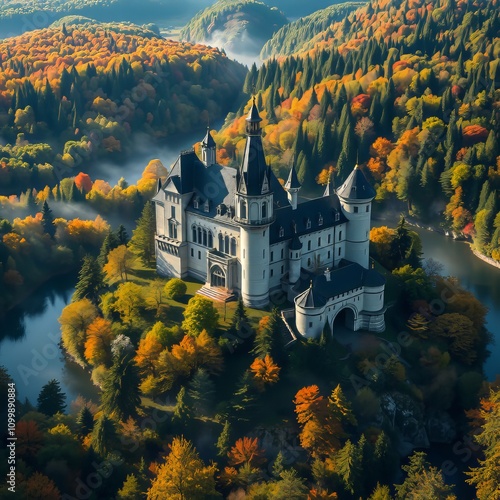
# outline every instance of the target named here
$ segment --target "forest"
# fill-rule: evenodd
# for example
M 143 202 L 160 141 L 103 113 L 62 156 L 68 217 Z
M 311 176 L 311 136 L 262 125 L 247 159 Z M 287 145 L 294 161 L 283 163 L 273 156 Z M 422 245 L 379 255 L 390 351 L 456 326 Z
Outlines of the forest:
M 314 190 L 319 175 L 323 169 L 333 169 L 339 184 L 357 161 L 377 187 L 377 201 L 383 203 L 404 202 L 409 213 L 426 221 L 439 221 L 445 229 L 472 239 L 478 251 L 500 260 L 500 220 L 498 198 L 500 161 L 498 143 L 500 60 L 499 15 L 496 1 L 480 1 L 470 10 L 465 3 L 445 0 L 431 3 L 373 1 L 339 22 L 334 23 L 300 47 L 301 53 L 270 58 L 261 68 L 252 67 L 246 79 L 244 90 L 249 93 L 256 88 L 259 107 L 264 108 L 264 141 L 269 161 L 278 175 L 285 179 L 291 161 L 295 162 L 300 180 L 308 190 Z M 238 163 L 238 151 L 242 151 L 244 122 L 242 106 L 215 138 L 220 147 L 219 159 L 227 164 Z M 276 38 L 276 51 L 281 50 L 282 38 Z M 274 50 L 271 42 L 267 44 L 266 51 Z

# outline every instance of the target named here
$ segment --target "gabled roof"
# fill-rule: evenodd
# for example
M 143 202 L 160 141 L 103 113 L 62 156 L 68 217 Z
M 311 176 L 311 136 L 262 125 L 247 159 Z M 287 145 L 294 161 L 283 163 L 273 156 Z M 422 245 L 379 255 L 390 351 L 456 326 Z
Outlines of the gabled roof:
M 288 178 L 285 184 L 285 188 L 288 189 L 298 189 L 302 186 L 301 185 L 298 179 L 296 171 L 294 166 L 293 164 L 288 177 Z
M 366 178 L 364 174 L 358 166 L 356 165 L 352 172 L 340 188 L 338 188 L 336 192 L 339 197 L 348 200 L 368 200 L 373 199 L 377 194 Z

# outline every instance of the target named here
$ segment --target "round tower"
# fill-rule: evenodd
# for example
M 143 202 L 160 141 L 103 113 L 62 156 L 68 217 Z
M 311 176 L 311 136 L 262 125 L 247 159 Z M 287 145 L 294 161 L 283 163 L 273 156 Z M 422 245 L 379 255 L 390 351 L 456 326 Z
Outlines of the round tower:
M 254 100 L 246 121 L 246 129 L 247 137 L 242 164 L 237 174 L 237 191 L 235 195 L 236 219 L 240 226 L 241 243 L 240 247 L 241 277 L 241 293 L 243 301 L 246 306 L 258 308 L 265 307 L 269 302 L 269 260 L 270 234 L 269 227 L 273 220 L 273 194 L 270 187 L 271 173 L 266 163 L 262 144 L 260 123 L 261 119 Z
M 297 282 L 300 277 L 301 267 L 301 254 L 302 244 L 297 236 L 298 235 L 294 235 L 289 246 L 289 282 L 293 284 Z
M 206 134 L 201 144 L 202 158 L 202 162 L 208 167 L 216 163 L 216 144 L 211 134 L 208 126 L 207 128 Z
M 371 203 L 376 194 L 372 186 L 370 185 L 362 171 L 356 165 L 353 171 L 342 185 L 336 192 L 340 200 L 342 211 L 348 220 L 346 232 L 346 246 L 345 259 L 358 263 L 366 269 L 369 269 L 369 237 L 371 218 Z

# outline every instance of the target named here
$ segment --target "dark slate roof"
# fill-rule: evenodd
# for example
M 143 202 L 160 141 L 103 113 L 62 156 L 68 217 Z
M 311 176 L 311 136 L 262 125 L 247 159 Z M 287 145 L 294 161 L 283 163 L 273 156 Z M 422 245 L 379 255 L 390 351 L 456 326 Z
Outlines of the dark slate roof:
M 239 192 L 251 196 L 258 196 L 269 191 L 269 169 L 266 163 L 264 151 L 262 143 L 262 139 L 260 135 L 247 135 L 242 165 L 240 169 L 240 175 Z M 267 190 L 264 184 L 267 183 Z
M 272 244 L 291 239 L 296 234 L 299 236 L 347 222 L 346 218 L 342 212 L 339 199 L 335 194 L 329 197 L 323 197 L 303 202 L 298 204 L 294 211 L 289 203 L 283 208 L 275 208 L 275 220 L 272 224 L 270 230 L 270 243 Z M 284 229 L 284 234 L 280 238 L 280 228 Z M 310 228 L 307 228 L 307 222 L 309 218 L 311 224 Z M 320 214 L 322 218 L 322 225 L 320 222 Z M 336 214 L 340 215 L 336 221 Z
M 337 189 L 337 195 L 344 199 L 359 200 L 366 200 L 374 198 L 377 194 L 366 178 L 364 174 L 357 165 L 341 187 Z
M 325 298 L 316 291 L 312 284 L 309 288 L 300 295 L 296 297 L 295 302 L 297 305 L 306 308 L 316 308 L 324 306 L 326 302 Z
M 376 287 L 385 285 L 385 277 L 373 269 L 365 269 L 359 264 L 343 260 L 342 265 L 335 269 L 330 271 L 330 281 L 327 281 L 325 274 L 317 275 L 308 272 L 304 273 L 298 283 L 294 286 L 294 290 L 303 293 L 309 289 L 312 279 L 312 287 L 316 298 L 322 297 L 325 302 L 330 298 L 345 293 L 363 286 L 368 287 Z
M 259 122 L 263 121 L 262 120 L 259 113 L 257 106 L 256 105 L 255 98 L 254 96 L 252 105 L 250 110 L 246 119 L 246 121 Z
M 209 148 L 215 148 L 216 146 L 216 144 L 211 134 L 210 133 L 210 129 L 211 128 L 207 127 L 207 131 L 202 143 L 203 146 Z
M 302 247 L 303 246 L 298 236 L 296 235 L 294 235 L 290 243 L 289 248 L 291 250 L 300 250 Z
M 292 165 L 288 178 L 285 184 L 285 188 L 288 189 L 298 189 L 302 186 L 301 185 L 298 179 L 295 167 Z

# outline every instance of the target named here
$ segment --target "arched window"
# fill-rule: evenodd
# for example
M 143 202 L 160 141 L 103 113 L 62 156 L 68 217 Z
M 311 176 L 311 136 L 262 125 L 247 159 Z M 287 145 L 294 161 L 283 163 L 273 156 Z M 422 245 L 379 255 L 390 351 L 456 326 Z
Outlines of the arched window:
M 207 230 L 205 229 L 203 229 L 203 245 L 206 246 L 208 245 L 208 239 Z
M 237 250 L 237 243 L 235 238 L 233 237 L 231 240 L 231 254 L 232 256 L 236 256 Z
M 201 244 L 202 244 L 202 231 L 200 227 L 199 226 L 197 230 L 198 232 L 198 243 Z
M 224 239 L 225 246 L 225 250 L 224 250 L 226 254 L 228 254 L 230 253 L 230 249 L 229 236 L 226 235 Z
M 247 217 L 247 206 L 245 201 L 241 201 L 240 204 L 240 218 L 242 219 L 246 219 Z
M 267 217 L 267 204 L 265 201 L 262 205 L 262 219 L 266 219 Z
M 220 233 L 219 232 L 218 239 L 218 249 L 220 252 L 224 252 L 223 235 Z
M 211 232 L 209 230 L 208 235 L 208 246 L 209 248 L 213 248 L 213 236 Z
M 196 227 L 194 226 L 192 226 L 192 238 L 193 242 L 197 243 L 197 234 Z

